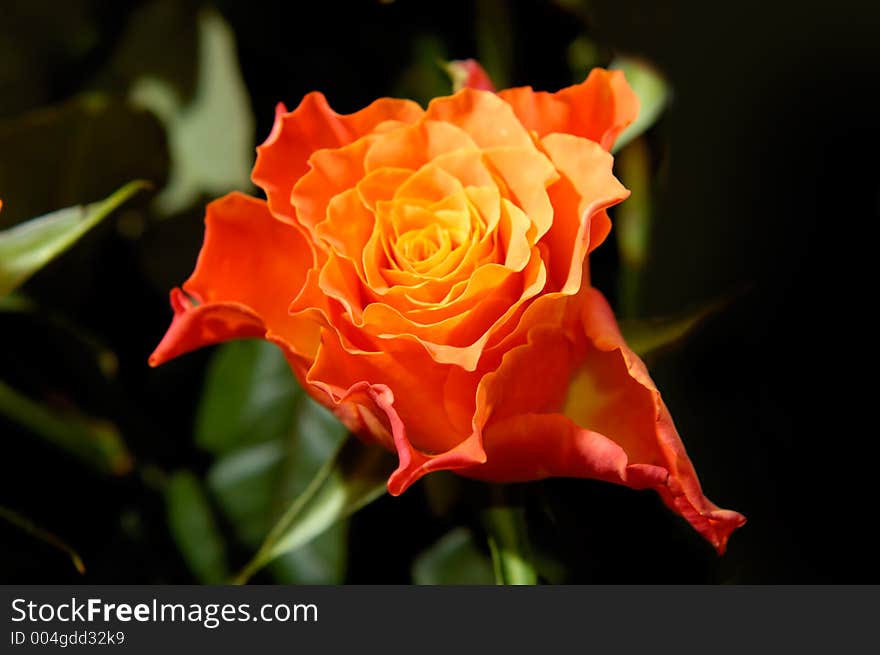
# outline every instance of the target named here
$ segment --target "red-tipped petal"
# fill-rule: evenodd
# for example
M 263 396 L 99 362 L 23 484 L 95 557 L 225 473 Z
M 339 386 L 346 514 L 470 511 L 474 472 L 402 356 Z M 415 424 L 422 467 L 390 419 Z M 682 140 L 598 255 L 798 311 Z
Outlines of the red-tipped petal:
M 480 64 L 474 59 L 467 59 L 463 60 L 453 60 L 448 63 L 447 68 L 453 82 L 453 90 L 457 91 L 462 88 L 469 88 L 494 92 L 495 88 L 489 76 Z
M 181 290 L 172 290 L 171 301 L 175 313 L 171 327 L 149 360 L 153 366 L 202 346 L 236 338 L 261 337 L 270 332 L 287 342 L 293 351 L 306 356 L 317 347 L 317 328 L 304 319 L 290 316 L 287 311 L 289 301 L 299 293 L 312 262 L 311 252 L 303 236 L 297 228 L 277 220 L 270 214 L 264 202 L 239 193 L 233 193 L 211 203 L 207 207 L 205 240 L 194 271 Z

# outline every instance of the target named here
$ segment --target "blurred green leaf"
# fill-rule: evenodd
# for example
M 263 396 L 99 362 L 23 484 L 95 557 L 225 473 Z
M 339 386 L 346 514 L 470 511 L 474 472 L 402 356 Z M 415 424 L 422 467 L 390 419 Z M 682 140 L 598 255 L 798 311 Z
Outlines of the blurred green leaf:
M 567 55 L 569 66 L 572 70 L 575 83 L 580 83 L 585 79 L 586 75 L 585 73 L 600 64 L 601 60 L 601 54 L 599 48 L 595 42 L 584 34 L 574 39 L 569 45 L 567 51 Z
M 346 568 L 348 525 L 347 521 L 339 521 L 307 543 L 294 550 L 283 554 L 267 565 L 267 569 L 271 572 L 273 579 L 279 584 L 343 584 Z
M 108 20 L 108 15 L 127 10 L 121 2 L 110 8 L 92 0 L 29 0 L 25 2 L 1 2 L 0 7 L 0 117 L 6 117 L 46 103 L 53 94 L 58 94 L 60 80 L 68 84 L 83 67 L 91 64 L 102 55 L 102 40 L 111 36 L 112 20 Z
M 158 188 L 164 184 L 169 163 L 164 129 L 152 113 L 134 108 L 118 97 L 93 93 L 76 97 L 59 106 L 37 110 L 14 118 L 0 121 L 0 197 L 4 204 L 0 219 L 5 225 L 13 225 L 59 208 L 82 204 L 86 200 L 105 197 L 131 180 L 140 179 L 148 181 Z
M 198 20 L 199 0 L 151 0 L 142 4 L 133 6 L 123 31 L 117 38 L 118 45 L 106 67 L 99 74 L 95 82 L 99 87 L 127 90 L 132 83 L 147 76 L 162 80 L 170 85 L 176 97 L 188 103 L 194 95 L 199 66 L 198 43 Z
M 153 75 L 143 77 L 136 82 L 130 92 L 131 100 L 138 106 L 152 110 L 161 118 L 168 131 L 172 160 L 169 184 L 156 199 L 158 210 L 166 216 L 181 211 L 198 200 L 200 194 L 219 195 L 234 189 L 245 190 L 250 188 L 250 172 L 254 158 L 255 123 L 247 90 L 239 70 L 234 35 L 230 27 L 216 11 L 204 10 L 198 16 L 199 49 L 197 82 L 194 97 L 188 104 L 183 104 L 172 82 Z
M 28 298 L 19 294 L 12 293 L 5 295 L 0 295 L 0 312 L 19 313 L 35 312 L 38 306 Z
M 648 357 L 660 353 L 676 346 L 695 331 L 700 324 L 708 317 L 718 312 L 726 306 L 733 300 L 733 296 L 727 296 L 695 310 L 668 317 L 636 320 L 622 320 L 619 325 L 622 335 L 631 349 L 642 358 Z
M 69 556 L 74 566 L 80 574 L 85 574 L 85 566 L 83 560 L 77 552 L 64 541 L 52 533 L 34 524 L 33 522 L 14 511 L 4 506 L 0 505 L 0 518 L 17 527 L 28 534 L 60 550 Z
M 412 573 L 414 583 L 422 585 L 489 585 L 494 583 L 494 574 L 491 560 L 477 545 L 471 532 L 463 527 L 457 527 L 449 532 L 428 549 L 419 555 L 414 562 Z
M 610 68 L 623 70 L 628 82 L 640 100 L 640 108 L 638 117 L 618 138 L 612 150 L 613 153 L 618 151 L 631 141 L 643 133 L 652 126 L 659 117 L 670 98 L 670 89 L 664 77 L 651 65 L 639 59 L 628 57 L 619 57 L 611 63 Z
M 222 455 L 250 444 L 281 438 L 287 435 L 293 422 L 302 394 L 301 390 L 277 346 L 262 340 L 242 340 L 227 344 L 217 352 L 211 362 L 196 417 L 196 442 L 202 447 L 216 455 Z
M 115 475 L 127 474 L 132 469 L 132 458 L 115 426 L 106 421 L 83 416 L 71 410 L 60 410 L 47 407 L 27 397 L 0 381 L 0 414 L 23 426 L 54 445 L 67 451 L 102 472 Z
M 365 446 L 356 439 L 351 437 L 346 439 L 335 455 L 316 474 L 305 491 L 299 495 L 272 530 L 255 556 L 236 578 L 236 583 L 244 583 L 261 568 L 278 557 L 303 546 L 335 524 L 344 519 L 385 493 L 387 480 L 395 465 L 394 458 L 382 448 Z
M 8 294 L 22 284 L 41 268 L 73 245 L 76 241 L 137 192 L 149 186 L 144 182 L 136 181 L 124 186 L 105 200 L 94 204 L 66 208 L 26 222 L 0 232 L 0 297 Z
M 436 35 L 428 34 L 414 36 L 412 46 L 413 52 L 409 59 L 410 63 L 403 71 L 392 89 L 393 97 L 410 98 L 425 107 L 434 98 L 439 96 L 448 95 L 450 91 L 450 82 L 449 77 L 445 71 L 444 63 L 448 58 L 444 44 Z
M 206 584 L 221 584 L 228 579 L 229 570 L 227 563 L 225 543 L 217 527 L 209 501 L 196 476 L 187 471 L 180 471 L 173 475 L 166 489 L 166 503 L 169 527 L 176 543 L 190 569 L 199 581 Z

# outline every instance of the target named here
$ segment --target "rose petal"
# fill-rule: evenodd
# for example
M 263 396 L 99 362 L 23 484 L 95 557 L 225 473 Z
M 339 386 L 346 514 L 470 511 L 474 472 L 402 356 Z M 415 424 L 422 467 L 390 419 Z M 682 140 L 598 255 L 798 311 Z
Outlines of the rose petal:
M 415 124 L 380 135 L 373 141 L 364 159 L 364 168 L 368 173 L 385 168 L 399 168 L 415 170 L 442 154 L 477 149 L 477 145 L 467 132 L 453 124 L 429 120 L 422 120 Z
M 405 393 L 401 391 L 422 386 L 439 389 L 445 389 L 453 368 L 435 364 L 423 349 L 412 346 L 397 348 L 395 352 L 351 353 L 344 349 L 336 333 L 326 329 L 315 362 L 308 374 L 308 382 L 337 395 L 343 390 L 364 381 L 398 390 L 395 407 L 406 427 L 409 441 L 417 448 L 425 452 L 445 452 L 459 443 L 470 431 L 470 425 L 474 410 L 474 392 L 476 388 L 476 374 L 456 377 L 459 387 L 454 390 L 459 398 L 463 390 L 470 386 L 469 402 L 465 397 L 465 403 L 452 403 L 449 398 L 426 404 L 418 394 Z
M 491 148 L 484 151 L 484 157 L 489 167 L 497 173 L 503 186 L 502 191 L 505 195 L 523 210 L 535 227 L 536 231 L 533 242 L 545 234 L 550 228 L 554 220 L 554 209 L 548 197 L 547 188 L 560 178 L 550 160 L 533 147 L 529 148 Z
M 745 523 L 745 517 L 734 511 L 720 509 L 703 495 L 697 476 L 666 407 L 643 362 L 625 344 L 608 303 L 597 290 L 591 288 L 582 313 L 586 335 L 596 350 L 592 364 L 588 355 L 586 375 L 590 386 L 601 386 L 606 401 L 600 405 L 576 403 L 586 425 L 607 435 L 625 450 L 630 462 L 628 469 L 638 465 L 659 466 L 669 472 L 664 484 L 654 486 L 668 506 L 680 514 L 722 554 L 730 533 Z
M 594 67 L 584 82 L 561 90 L 555 93 L 537 92 L 530 87 L 519 87 L 500 91 L 498 96 L 508 102 L 523 125 L 543 136 L 553 133 L 565 133 L 589 139 L 598 143 L 606 150 L 610 150 L 619 134 L 638 116 L 639 100 L 627 82 L 622 71 L 609 71 Z
M 474 405 L 474 392 L 478 376 L 464 373 L 459 369 L 440 366 L 427 359 L 423 350 L 412 346 L 392 352 L 362 353 L 351 355 L 331 331 L 326 331 L 314 365 L 308 373 L 306 383 L 326 394 L 318 400 L 330 406 L 348 428 L 366 440 L 378 443 L 397 452 L 401 464 L 388 481 L 389 492 L 396 496 L 429 471 L 455 469 L 485 461 L 480 434 L 471 423 Z M 395 396 L 391 389 L 407 389 L 415 385 L 429 385 L 441 391 L 438 402 L 426 405 L 410 394 Z
M 347 145 L 387 121 L 416 122 L 423 114 L 423 110 L 413 101 L 385 98 L 377 100 L 365 108 L 352 114 L 341 115 L 332 110 L 323 94 L 314 91 L 306 95 L 294 111 L 288 113 L 282 103 L 277 106 L 274 126 L 267 140 L 257 148 L 257 156 L 251 179 L 266 192 L 269 206 L 273 214 L 292 222 L 294 218 L 294 210 L 290 200 L 293 186 L 308 169 L 307 161 L 314 152 L 326 148 L 336 148 Z
M 528 343 L 507 351 L 500 366 L 481 383 L 477 412 L 490 413 L 483 432 L 487 463 L 460 472 L 481 479 L 511 482 L 558 476 L 595 478 L 636 488 L 652 488 L 722 554 L 730 533 L 746 521 L 739 513 L 718 508 L 703 495 L 695 472 L 668 412 L 642 361 L 625 345 L 608 304 L 597 290 L 588 288 L 584 293 L 581 316 L 584 341 L 579 345 L 577 336 L 570 329 L 570 315 L 565 329 L 552 329 L 551 324 L 541 322 L 529 330 Z M 525 380 L 541 379 L 541 385 L 530 385 Z M 567 307 L 578 308 L 578 302 Z
M 466 132 L 481 149 L 505 146 L 529 148 L 534 145 L 528 132 L 512 110 L 510 105 L 491 92 L 471 89 L 463 89 L 453 95 L 436 98 L 429 103 L 425 116 L 426 120 L 456 125 Z
M 207 205 L 205 240 L 193 273 L 183 286 L 186 295 L 178 289 L 172 291 L 171 300 L 175 315 L 166 335 L 150 358 L 150 364 L 154 366 L 198 347 L 235 338 L 263 336 L 269 331 L 284 339 L 295 352 L 307 357 L 317 347 L 317 330 L 313 323 L 289 316 L 286 303 L 278 298 L 293 298 L 299 293 L 312 262 L 312 256 L 305 238 L 297 228 L 277 220 L 270 214 L 264 202 L 239 193 L 232 193 Z M 272 280 L 274 285 L 267 285 L 264 280 Z
M 294 185 L 290 194 L 290 201 L 295 209 L 297 221 L 308 230 L 315 241 L 320 242 L 321 235 L 317 230 L 317 226 L 327 219 L 328 206 L 333 198 L 345 191 L 355 187 L 364 174 L 363 158 L 374 137 L 366 137 L 340 148 L 320 150 L 312 154 L 308 161 L 309 169 Z
M 562 178 L 547 190 L 555 212 L 553 223 L 544 240 L 550 251 L 551 276 L 557 288 L 563 293 L 576 293 L 581 287 L 585 256 L 605 240 L 611 226 L 605 210 L 629 197 L 630 193 L 612 174 L 613 158 L 595 143 L 582 138 L 564 134 L 551 134 L 541 139 L 541 144 Z

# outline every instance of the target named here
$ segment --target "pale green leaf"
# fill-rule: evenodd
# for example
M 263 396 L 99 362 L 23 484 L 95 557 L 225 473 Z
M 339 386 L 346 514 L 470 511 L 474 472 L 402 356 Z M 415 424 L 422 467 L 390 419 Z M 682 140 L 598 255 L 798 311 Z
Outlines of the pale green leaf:
M 234 189 L 243 190 L 250 188 L 250 171 L 253 164 L 255 124 L 246 87 L 239 68 L 233 31 L 216 11 L 206 9 L 200 13 L 198 21 L 199 47 L 197 80 L 193 99 L 184 105 L 172 81 L 156 77 L 144 77 L 135 82 L 130 92 L 131 101 L 136 105 L 153 111 L 166 125 L 172 158 L 169 183 L 156 199 L 158 210 L 166 215 L 174 214 L 193 204 L 201 194 L 218 195 Z
M 610 68 L 622 70 L 628 82 L 640 100 L 640 109 L 637 119 L 620 134 L 611 152 L 616 152 L 651 127 L 659 117 L 670 98 L 671 92 L 668 84 L 660 72 L 645 61 L 630 57 L 620 57 L 611 63 Z
M 103 201 L 84 206 L 69 207 L 15 226 L 0 232 L 0 297 L 5 296 L 17 288 L 48 263 L 71 247 L 74 243 L 137 192 L 149 186 L 146 182 L 136 181 L 126 185 Z

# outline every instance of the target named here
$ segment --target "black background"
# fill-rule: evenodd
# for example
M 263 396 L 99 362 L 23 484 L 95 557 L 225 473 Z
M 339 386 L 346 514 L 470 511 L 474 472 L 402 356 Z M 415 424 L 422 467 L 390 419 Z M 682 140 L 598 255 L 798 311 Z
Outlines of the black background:
M 682 347 L 651 368 L 711 500 L 745 514 L 750 522 L 731 538 L 728 554 L 719 559 L 683 522 L 663 511 L 654 496 L 587 481 L 554 480 L 535 485 L 538 497 L 554 499 L 562 516 L 549 517 L 535 506 L 530 516 L 535 540 L 575 564 L 568 581 L 600 583 L 876 583 L 879 578 L 872 526 L 877 500 L 878 431 L 874 424 L 875 227 L 880 211 L 877 104 L 873 97 L 880 71 L 880 13 L 865 3 L 629 3 L 592 1 L 588 33 L 602 48 L 644 56 L 664 71 L 674 88 L 674 100 L 651 137 L 668 148 L 668 169 L 660 187 L 643 311 L 659 316 L 735 292 L 738 299 Z M 455 58 L 475 55 L 471 2 L 225 2 L 216 3 L 235 30 L 242 67 L 257 120 L 258 141 L 268 134 L 277 100 L 293 107 L 308 90 L 322 89 L 338 111 L 353 111 L 388 91 L 410 57 L 412 34 L 437 34 Z M 93 564 L 84 581 L 145 583 L 189 581 L 163 525 L 161 506 L 136 478 L 113 483 L 84 478 L 60 455 L 4 425 L 5 450 L 0 457 L 0 497 L 15 499 L 24 512 L 57 527 Z M 107 267 L 125 273 L 95 280 L 89 295 L 68 301 L 73 311 L 114 346 L 120 357 L 120 378 L 141 412 L 127 429 L 137 453 L 165 464 L 208 465 L 187 439 L 207 353 L 198 353 L 155 372 L 146 368 L 146 357 L 162 334 L 169 316 L 165 296 L 136 286 L 140 275 L 124 246 L 106 248 Z M 356 515 L 352 529 L 348 582 L 406 583 L 411 555 L 449 527 L 425 519 L 418 487 L 398 499 L 384 498 Z M 515 50 L 511 83 L 553 90 L 569 83 L 564 47 L 585 28 L 578 17 L 550 2 L 510 2 Z M 83 581 L 61 557 L 5 525 L 0 525 L 0 579 L 22 583 Z M 195 220 L 176 237 L 181 252 L 165 260 L 168 277 L 180 281 L 188 274 L 200 241 L 200 224 Z M 63 99 L 100 64 L 101 52 L 59 71 L 51 86 L 54 99 Z M 609 245 L 594 260 L 596 282 L 613 300 L 616 259 Z M 129 8 L 109 2 L 100 8 L 108 49 Z M 7 352 L 3 361 L 25 379 L 24 364 Z M 141 507 L 133 529 L 120 527 L 133 506 Z M 17 334 L 3 337 L 7 351 L 21 337 Z M 65 357 L 48 343 L 44 357 Z M 131 402 L 124 398 L 102 397 L 102 404 Z M 102 396 L 99 386 L 81 393 Z

